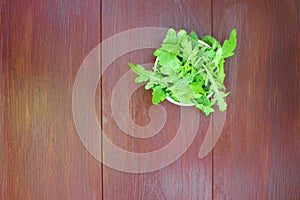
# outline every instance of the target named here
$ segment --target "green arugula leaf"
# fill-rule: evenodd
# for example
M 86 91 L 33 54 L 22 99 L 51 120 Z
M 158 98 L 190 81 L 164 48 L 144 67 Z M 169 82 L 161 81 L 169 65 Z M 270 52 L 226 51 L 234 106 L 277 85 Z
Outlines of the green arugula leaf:
M 203 88 L 201 84 L 198 83 L 200 82 L 193 82 L 190 84 L 194 92 L 194 93 L 198 94 L 202 94 L 206 95 L 206 92 Z
M 195 106 L 199 109 L 203 111 L 207 116 L 211 113 L 215 111 L 214 110 L 211 106 L 209 106 L 202 104 L 196 103 Z
M 234 51 L 236 47 L 236 29 L 233 29 L 230 35 L 230 36 L 229 40 L 225 40 L 222 46 L 222 50 L 223 50 L 222 56 L 223 58 L 227 58 L 232 56 L 234 55 Z
M 218 66 L 220 61 L 221 61 L 223 53 L 222 55 L 222 48 L 218 48 L 216 52 L 216 57 L 214 58 L 214 62 L 215 66 Z
M 169 68 L 171 70 L 177 70 L 180 66 L 180 62 L 176 56 L 176 54 L 171 53 L 161 49 L 157 49 L 154 53 L 154 55 L 158 57 L 158 62 L 160 65 L 166 67 L 164 68 Z
M 192 57 L 193 52 L 192 41 L 191 41 L 187 39 L 183 39 L 181 43 L 182 48 L 181 52 L 182 50 L 182 56 L 185 60 L 189 61 L 190 60 L 190 56 Z
M 191 31 L 189 36 L 190 36 L 191 39 L 195 41 L 193 42 L 198 42 L 199 39 L 196 33 L 197 32 Z
M 227 105 L 224 99 L 226 97 L 225 93 L 220 90 L 224 88 L 223 84 L 219 82 L 215 79 L 215 75 L 209 69 L 209 67 L 205 66 L 202 67 L 205 69 L 206 75 L 206 84 L 208 84 L 208 82 L 211 86 L 212 92 L 214 92 L 213 98 L 214 96 L 215 100 L 218 104 L 220 111 L 222 111 L 226 110 Z
M 167 87 L 168 85 L 167 83 L 163 81 L 163 76 L 160 74 L 156 72 L 154 72 L 150 70 L 146 70 L 143 66 L 139 64 L 135 65 L 131 63 L 128 63 L 128 64 L 132 69 L 135 73 L 139 75 L 140 76 L 135 79 L 136 83 L 138 81 L 145 80 L 149 80 L 149 85 L 155 86 L 156 85 L 161 85 L 163 87 Z
M 179 30 L 177 36 L 178 40 L 181 42 L 184 40 L 186 40 L 188 35 L 187 36 L 187 32 L 184 30 Z
M 157 104 L 162 101 L 165 100 L 166 96 L 166 93 L 162 87 L 158 86 L 157 86 L 153 88 L 152 97 L 152 102 L 153 104 Z
M 192 103 L 192 101 L 195 97 L 195 94 L 193 89 L 191 85 L 190 84 L 193 80 L 194 77 L 192 75 L 184 77 L 176 82 L 171 86 L 167 89 L 170 91 L 175 95 L 172 96 L 175 96 L 180 102 L 185 103 Z
M 168 43 L 173 44 L 177 44 L 178 40 L 177 38 L 176 31 L 172 28 L 171 27 L 168 31 L 166 36 L 164 40 L 163 39 L 163 43 L 167 44 Z
M 210 45 L 211 45 L 213 50 L 215 50 L 215 49 L 220 47 L 221 46 L 220 44 L 214 37 L 210 36 L 204 36 L 201 40 Z
M 181 49 L 179 45 L 177 44 L 171 44 L 167 43 L 165 44 L 166 43 L 162 44 L 160 50 L 165 50 L 167 52 L 171 53 L 176 54 L 176 55 L 180 53 Z
M 149 77 L 152 72 L 150 71 L 148 72 L 140 65 L 139 64 L 135 65 L 131 63 L 128 63 L 128 64 L 136 74 L 141 75 L 135 79 L 135 82 L 139 83 L 142 82 L 149 80 Z

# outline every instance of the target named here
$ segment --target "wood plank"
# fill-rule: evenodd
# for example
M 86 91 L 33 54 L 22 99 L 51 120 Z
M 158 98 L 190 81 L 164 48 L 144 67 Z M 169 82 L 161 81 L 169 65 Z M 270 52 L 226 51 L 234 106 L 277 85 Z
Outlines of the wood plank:
M 300 199 L 300 139 L 300 120 L 299 116 L 300 106 L 299 91 L 300 86 L 299 79 L 300 75 L 299 70 L 300 27 L 299 22 L 299 1 L 294 0 L 286 1 L 275 0 L 247 1 L 236 2 L 232 0 L 220 1 L 214 0 L 213 5 L 213 33 L 220 39 L 227 38 L 232 28 L 237 28 L 238 45 L 235 57 L 228 60 L 226 64 L 226 71 L 228 75 L 226 81 L 227 86 L 231 93 L 227 99 L 229 104 L 225 126 L 221 138 L 213 152 L 213 199 Z
M 202 160 L 198 158 L 199 149 L 209 124 L 209 119 L 201 114 L 199 121 L 199 127 L 196 138 L 189 149 L 182 157 L 172 164 L 157 171 L 145 173 L 127 173 L 104 166 L 103 171 L 103 187 L 104 199 L 211 199 L 212 171 L 211 172 L 212 162 L 211 155 Z M 116 34 L 136 28 L 151 27 L 162 27 L 166 28 L 173 27 L 178 30 L 180 28 L 184 28 L 189 31 L 194 30 L 201 36 L 211 33 L 211 11 L 210 1 L 205 0 L 197 1 L 188 0 L 184 1 L 124 1 L 119 0 L 111 1 L 106 0 L 102 2 L 102 38 L 104 42 Z M 136 138 L 126 135 L 117 125 L 113 116 L 111 105 L 112 91 L 116 90 L 115 87 L 117 83 L 121 78 L 130 69 L 126 62 L 141 63 L 154 63 L 154 58 L 152 55 L 153 49 L 145 49 L 129 52 L 115 60 L 105 71 L 102 77 L 102 101 L 103 127 L 105 135 L 117 146 L 129 152 L 151 152 L 160 149 L 168 144 L 175 136 L 180 123 L 180 108 L 171 104 L 166 102 L 162 103 L 167 112 L 167 117 L 165 125 L 157 135 L 146 139 Z M 130 116 L 136 125 L 140 126 L 144 126 L 150 123 L 150 119 L 148 115 L 151 104 L 151 93 L 141 88 L 132 94 L 130 101 L 125 107 L 129 107 Z M 137 37 L 132 39 L 127 43 L 129 39 L 125 37 L 123 43 L 119 44 L 120 48 L 125 46 L 134 44 L 139 45 L 140 34 Z M 132 166 L 142 167 L 144 163 L 130 162 L 129 157 L 127 161 L 119 161 L 119 167 Z M 137 85 L 133 82 L 125 82 L 121 88 L 126 86 L 131 90 Z M 104 145 L 103 154 L 104 159 L 117 157 L 117 155 L 106 154 L 106 149 Z M 153 37 L 151 35 L 143 39 L 151 46 Z M 164 159 L 165 155 L 161 155 L 162 158 L 154 157 L 152 162 L 159 163 L 156 159 Z M 118 96 L 121 101 L 125 99 L 126 94 Z M 154 119 L 161 118 L 160 114 L 154 114 Z M 107 49 L 103 49 L 102 55 L 105 55 Z M 192 124 L 186 123 L 185 126 L 192 126 Z M 111 46 L 111 49 L 119 48 L 117 47 Z M 110 45 L 115 45 L 114 40 Z M 135 79 L 132 75 L 130 80 Z M 134 125 L 128 127 L 131 129 Z
M 8 190 L 1 194 L 3 199 L 101 199 L 102 195 L 101 188 L 101 164 L 88 153 L 81 143 L 75 129 L 72 114 L 72 88 L 76 73 L 82 61 L 87 55 L 100 41 L 100 2 L 95 0 L 86 2 L 74 0 L 66 1 L 46 1 L 42 0 L 28 1 L 5 1 L 9 6 L 4 7 L 6 13 L 5 18 L 9 24 L 8 36 L 9 42 L 9 66 L 3 69 L 3 74 L 6 81 L 5 94 L 6 109 L 4 109 L 4 137 L 6 143 L 4 147 L 8 154 L 8 177 L 3 184 L 0 190 Z
M 0 186 L 0 198 L 4 200 L 7 195 L 7 184 L 8 175 L 7 177 L 8 167 L 8 150 L 5 132 L 4 131 L 5 120 L 4 115 L 5 117 L 5 111 L 7 110 L 6 106 L 5 79 L 4 69 L 8 67 L 8 21 L 6 18 L 7 13 L 8 9 L 8 2 L 5 1 L 0 3 L 0 25 L 1 29 L 0 36 L 0 64 L 1 62 L 0 71 L 0 173 L 0 181 L 1 179 Z

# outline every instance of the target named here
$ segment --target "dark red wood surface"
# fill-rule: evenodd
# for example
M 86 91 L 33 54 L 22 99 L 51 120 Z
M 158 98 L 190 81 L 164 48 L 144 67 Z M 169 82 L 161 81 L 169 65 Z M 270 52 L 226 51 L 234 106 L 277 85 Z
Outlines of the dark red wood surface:
M 217 0 L 185 1 L 92 0 L 84 1 L 74 0 L 56 1 L 36 0 L 32 1 L 20 0 L 0 1 L 0 144 L 0 198 L 4 200 L 39 199 L 131 199 L 255 199 L 283 199 L 296 200 L 300 199 L 300 100 L 299 96 L 300 88 L 300 4 L 298 0 L 222 1 Z M 236 28 L 238 43 L 235 56 L 226 62 L 226 86 L 232 92 L 227 99 L 228 105 L 225 124 L 222 134 L 213 151 L 203 159 L 198 159 L 198 153 L 209 124 L 210 119 L 201 114 L 196 138 L 187 152 L 174 163 L 158 171 L 142 174 L 134 174 L 122 172 L 103 165 L 87 151 L 78 137 L 72 114 L 72 91 L 77 71 L 89 52 L 101 42 L 118 33 L 140 27 L 157 27 L 195 30 L 199 35 L 212 34 L 221 41 L 227 38 L 232 28 Z M 160 133 L 152 138 L 142 139 L 133 138 L 123 133 L 114 122 L 109 104 L 114 86 L 123 74 L 129 70 L 127 62 L 141 63 L 154 62 L 153 49 L 144 49 L 123 55 L 110 65 L 103 75 L 96 94 L 96 109 L 99 120 L 107 136 L 113 143 L 126 150 L 136 152 L 146 152 L 156 150 L 167 144 L 175 135 L 180 117 L 180 108 L 166 102 L 162 103 L 168 114 L 166 125 Z M 135 123 L 142 126 L 150 122 L 148 111 L 151 105 L 151 93 L 140 88 L 132 97 L 129 105 L 131 116 Z
M 7 40 L 8 34 L 8 24 L 6 18 L 8 11 L 7 6 L 8 8 L 8 3 L 6 2 L 1 2 L 0 5 L 0 26 L 1 30 L 0 35 L 0 65 L 1 63 L 0 72 L 0 112 L 0 149 L 0 176 L 1 180 L 0 184 L 1 190 L 1 196 L 0 194 L 1 199 L 5 199 L 6 196 L 7 198 L 7 188 L 6 183 L 8 179 L 7 175 L 8 159 L 8 155 L 7 136 L 4 130 L 4 124 L 5 112 L 7 112 L 6 106 L 5 103 L 6 99 L 5 90 L 5 79 L 4 68 L 8 68 L 8 38 Z
M 191 147 L 179 160 L 167 167 L 161 170 L 144 174 L 133 174 L 121 172 L 115 170 L 104 166 L 103 173 L 103 187 L 104 199 L 212 199 L 212 163 L 211 154 L 202 161 L 197 157 L 200 146 L 209 123 L 209 119 L 201 115 L 201 126 L 198 130 L 198 135 Z M 184 1 L 127 1 L 120 0 L 116 1 L 103 1 L 102 8 L 102 36 L 103 40 L 118 33 L 135 28 L 152 27 L 160 27 L 167 28 L 172 27 L 176 29 L 184 28 L 189 31 L 194 30 L 201 36 L 211 33 L 211 8 L 210 1 L 205 0 L 197 1 L 188 0 Z M 126 135 L 118 128 L 113 119 L 109 103 L 106 103 L 103 109 L 103 115 L 107 120 L 103 130 L 113 142 L 119 146 L 129 151 L 140 152 L 145 152 L 157 150 L 168 144 L 175 134 L 180 122 L 180 109 L 176 106 L 166 103 L 161 104 L 165 107 L 168 114 L 165 126 L 156 136 L 146 139 L 137 139 Z M 111 100 L 111 94 L 116 83 L 124 73 L 131 69 L 126 65 L 129 61 L 135 63 L 154 63 L 153 49 L 145 49 L 130 53 L 120 58 L 109 67 L 104 74 L 103 78 L 102 87 L 103 91 L 102 96 L 103 101 L 108 102 Z M 130 104 L 131 116 L 137 124 L 143 126 L 149 123 L 148 111 L 151 104 L 151 92 L 141 88 L 132 96 L 132 100 Z M 125 166 L 129 163 L 121 163 Z
M 300 40 L 299 1 L 264 0 L 260 1 L 238 1 L 228 0 L 224 1 L 213 1 L 213 34 L 219 39 L 226 38 L 230 30 L 235 27 L 237 31 L 238 45 L 235 57 L 227 63 L 227 85 L 231 92 L 228 98 L 229 105 L 224 130 L 220 139 L 213 152 L 213 165 L 214 199 L 300 199 L 300 120 L 299 116 L 300 68 L 299 56 Z
M 1 120 L 1 158 L 5 161 L 2 165 L 1 196 L 2 200 L 41 199 L 101 199 L 102 189 L 101 164 L 93 159 L 91 155 L 85 150 L 76 133 L 72 115 L 72 89 L 75 76 L 82 61 L 86 56 L 100 41 L 100 1 L 78 1 L 74 0 L 68 1 L 16 1 L 1 1 L 1 64 L 1 83 L 4 83 L 5 92 L 0 95 L 2 100 L 4 96 L 4 106 L 1 111 L 5 120 Z

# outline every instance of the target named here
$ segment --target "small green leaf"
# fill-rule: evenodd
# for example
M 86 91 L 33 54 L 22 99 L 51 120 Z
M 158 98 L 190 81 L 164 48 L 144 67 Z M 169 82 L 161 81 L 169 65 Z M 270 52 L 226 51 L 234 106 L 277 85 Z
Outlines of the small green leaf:
M 212 107 L 203 105 L 204 104 L 195 104 L 198 109 L 202 110 L 205 114 L 207 117 L 210 113 L 214 112 L 214 109 Z
M 157 49 L 154 53 L 154 55 L 158 57 L 158 63 L 162 66 L 170 68 L 174 68 L 176 70 L 180 66 L 180 62 L 176 56 L 177 55 L 173 54 L 161 49 Z
M 234 51 L 236 47 L 236 29 L 233 29 L 230 35 L 230 36 L 229 40 L 225 40 L 222 46 L 223 54 L 222 53 L 223 58 L 225 58 L 230 57 L 234 55 Z
M 157 104 L 162 101 L 165 100 L 166 96 L 166 92 L 164 91 L 162 87 L 158 86 L 157 86 L 153 88 L 152 97 L 152 102 L 153 104 Z
M 156 84 L 152 82 L 148 82 L 145 86 L 146 91 L 147 90 L 154 87 L 155 85 Z
M 179 30 L 177 36 L 180 41 L 182 41 L 186 39 L 187 39 L 187 32 L 184 30 Z
M 216 54 L 216 56 L 214 60 L 215 65 L 218 66 L 219 63 L 222 58 L 222 48 L 218 48 Z
M 214 37 L 210 36 L 204 36 L 201 40 L 210 45 L 211 45 L 213 50 L 214 50 L 222 45 L 220 45 L 220 44 Z
M 199 82 L 193 82 L 190 84 L 192 88 L 196 94 L 206 94 L 205 90 L 203 88 Z
M 166 36 L 164 40 L 163 39 L 163 43 L 167 43 L 176 44 L 178 40 L 176 35 L 176 31 L 172 28 L 171 27 L 168 31 Z
M 135 80 L 136 83 L 139 83 L 144 82 L 148 80 L 149 80 L 149 78 L 145 76 L 138 76 Z
M 170 53 L 177 54 L 179 54 L 181 50 L 180 46 L 177 44 L 162 44 L 160 49 Z
M 199 39 L 196 33 L 197 32 L 191 31 L 189 37 L 190 35 L 190 38 L 196 42 L 198 42 Z
M 181 51 L 183 52 L 182 54 L 184 59 L 190 61 L 193 56 L 192 41 L 186 39 L 187 40 L 183 40 L 181 43 L 182 49 Z
M 135 65 L 131 63 L 128 63 L 128 64 L 136 74 L 141 75 L 144 73 L 146 73 L 146 71 L 143 67 L 143 66 L 139 64 Z

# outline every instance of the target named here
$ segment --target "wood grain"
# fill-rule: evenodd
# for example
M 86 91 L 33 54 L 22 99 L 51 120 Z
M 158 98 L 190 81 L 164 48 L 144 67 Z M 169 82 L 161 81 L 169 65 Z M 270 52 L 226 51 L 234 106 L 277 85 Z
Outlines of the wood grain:
M 299 49 L 300 45 L 299 34 L 299 1 L 271 1 L 267 0 L 259 1 L 228 1 L 213 1 L 213 32 L 219 40 L 227 37 L 232 28 L 237 28 L 238 44 L 235 57 L 230 59 L 227 63 L 227 85 L 232 94 L 228 97 L 229 105 L 225 126 L 221 138 L 213 152 L 213 172 L 214 192 L 213 199 L 300 199 L 300 170 L 299 109 L 299 76 Z
M 2 184 L 2 199 L 100 199 L 102 195 L 101 190 L 101 164 L 90 156 L 81 143 L 76 133 L 72 115 L 72 88 L 77 70 L 85 57 L 100 41 L 100 1 L 90 1 L 85 3 L 81 1 L 27 1 L 23 1 L 6 1 L 5 12 L 8 30 L 4 37 L 8 40 L 8 46 L 4 46 L 8 51 L 8 63 L 3 70 L 5 78 L 5 100 L 3 137 L 6 143 L 4 147 L 8 153 L 7 170 L 8 175 Z
M 0 173 L 0 181 L 1 179 L 0 186 L 0 198 L 4 200 L 7 195 L 7 187 L 8 173 L 7 175 L 8 169 L 8 152 L 7 139 L 4 131 L 5 117 L 5 113 L 7 112 L 6 103 L 5 85 L 6 81 L 6 77 L 4 73 L 4 69 L 8 67 L 8 41 L 9 43 L 8 36 L 8 22 L 6 17 L 8 13 L 8 6 L 7 2 L 0 2 L 0 26 L 1 30 L 0 35 L 0 64 L 1 62 L 0 69 Z
M 201 115 L 200 124 L 197 137 L 187 152 L 178 160 L 169 166 L 157 171 L 144 174 L 130 174 L 117 171 L 108 167 L 104 167 L 103 172 L 103 187 L 104 199 L 211 199 L 212 189 L 211 155 L 203 160 L 199 160 L 197 156 L 204 134 L 208 127 L 209 119 Z M 211 33 L 210 1 L 205 0 L 197 1 L 120 1 L 108 1 L 104 0 L 102 7 L 102 32 L 103 40 L 120 32 L 136 28 L 147 27 L 162 27 L 166 28 L 173 27 L 176 29 L 184 28 L 189 31 L 194 30 L 201 36 Z M 139 139 L 128 136 L 121 130 L 118 127 L 114 121 L 109 103 L 111 99 L 111 92 L 119 78 L 130 69 L 126 62 L 141 63 L 154 63 L 154 58 L 152 55 L 153 49 L 144 49 L 142 50 L 129 53 L 121 57 L 111 64 L 104 74 L 102 84 L 102 99 L 106 105 L 102 109 L 105 120 L 103 128 L 107 136 L 118 146 L 128 151 L 137 152 L 147 152 L 159 149 L 167 145 L 174 136 L 178 128 L 180 117 L 179 108 L 169 103 L 162 103 L 168 114 L 167 121 L 164 127 L 156 136 L 146 139 Z M 147 125 L 150 121 L 148 114 L 151 104 L 151 93 L 141 88 L 136 91 L 132 97 L 129 105 L 131 112 L 131 116 L 135 122 L 141 126 Z M 121 165 L 127 165 L 131 163 L 121 163 Z M 106 156 L 115 156 L 113 155 L 103 155 Z

